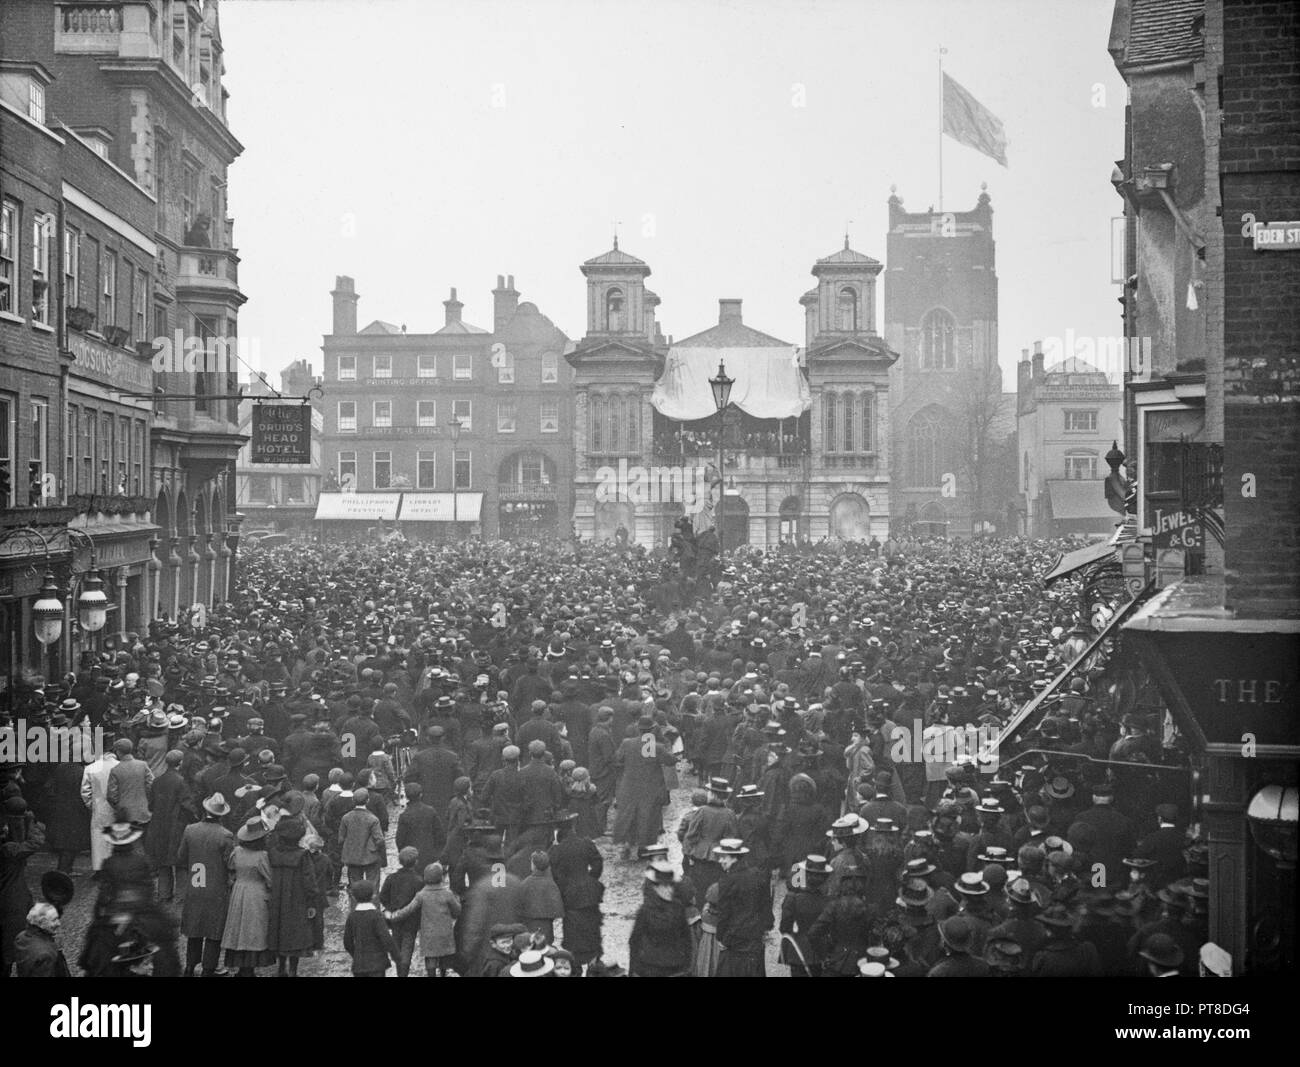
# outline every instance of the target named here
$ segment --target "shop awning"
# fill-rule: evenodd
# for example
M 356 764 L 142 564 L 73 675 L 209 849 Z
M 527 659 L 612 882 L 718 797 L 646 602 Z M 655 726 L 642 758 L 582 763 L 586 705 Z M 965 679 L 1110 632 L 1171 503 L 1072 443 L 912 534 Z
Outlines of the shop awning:
M 1059 555 L 1053 566 L 1043 578 L 1043 584 L 1047 585 L 1056 580 L 1067 576 L 1085 567 L 1117 554 L 1118 550 L 1116 545 L 1108 540 L 1098 542 L 1073 551 Z
M 319 520 L 396 521 L 401 494 L 395 493 L 321 493 L 314 518 Z
M 479 522 L 484 493 L 467 491 L 458 493 L 403 493 L 400 518 L 404 522 L 420 521 L 425 522 Z
M 1036 723 L 1037 713 L 1048 699 L 1063 686 L 1066 682 L 1093 654 L 1103 641 L 1113 634 L 1132 613 L 1146 594 L 1145 588 L 1142 593 L 1125 604 L 1093 639 L 1083 653 L 1065 668 L 1046 688 L 1023 706 L 1000 731 L 995 747 L 997 748 L 1014 737 L 1024 726 Z
M 1048 486 L 1053 520 L 1089 520 L 1112 519 L 1115 515 L 1106 501 L 1103 481 L 1067 479 L 1063 480 L 1048 480 Z
M 792 347 L 761 347 L 673 347 L 668 353 L 663 371 L 652 393 L 652 404 L 663 416 L 680 421 L 692 421 L 715 415 L 716 409 L 709 380 L 716 375 L 720 359 L 725 362 L 727 375 L 735 380 L 729 402 L 755 418 L 787 418 L 799 416 L 811 406 L 811 394 Z

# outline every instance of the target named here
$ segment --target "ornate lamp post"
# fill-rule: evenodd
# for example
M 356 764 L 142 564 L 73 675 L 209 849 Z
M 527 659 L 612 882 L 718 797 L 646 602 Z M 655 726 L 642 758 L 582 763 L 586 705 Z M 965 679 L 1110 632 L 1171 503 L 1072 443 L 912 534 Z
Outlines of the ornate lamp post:
M 724 450 L 725 411 L 729 404 L 734 379 L 727 376 L 724 361 L 720 360 L 717 375 L 709 380 L 718 416 L 718 451 L 719 497 L 716 525 L 720 560 L 724 549 L 724 519 L 725 515 Z

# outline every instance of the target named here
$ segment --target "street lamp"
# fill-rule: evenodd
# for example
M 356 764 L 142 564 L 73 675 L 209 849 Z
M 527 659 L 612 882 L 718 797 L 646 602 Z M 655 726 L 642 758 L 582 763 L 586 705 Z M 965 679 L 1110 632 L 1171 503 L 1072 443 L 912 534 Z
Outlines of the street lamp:
M 734 379 L 727 376 L 724 361 L 720 359 L 717 376 L 709 379 L 714 401 L 718 414 L 718 451 L 719 497 L 716 525 L 720 563 L 724 546 L 725 487 L 724 480 L 724 447 L 725 411 L 729 404 Z
M 452 537 L 454 541 L 458 532 L 458 495 L 456 457 L 457 446 L 462 428 L 462 424 L 458 417 L 453 415 L 449 428 L 453 447 L 452 458 L 453 528 Z
M 34 547 L 38 545 L 44 556 L 45 568 L 44 580 L 37 598 L 32 605 L 31 613 L 35 638 L 44 648 L 57 642 L 62 634 L 64 609 L 50 564 L 50 542 L 36 527 L 22 526 L 0 533 L 0 544 L 13 540 L 23 539 Z
M 88 576 L 84 579 L 82 591 L 77 602 L 78 620 L 82 630 L 92 634 L 102 630 L 106 623 L 109 600 L 103 589 L 103 582 L 98 573 L 95 547 L 93 539 L 87 532 L 70 526 L 67 531 L 69 537 L 84 537 L 90 546 L 91 555 Z

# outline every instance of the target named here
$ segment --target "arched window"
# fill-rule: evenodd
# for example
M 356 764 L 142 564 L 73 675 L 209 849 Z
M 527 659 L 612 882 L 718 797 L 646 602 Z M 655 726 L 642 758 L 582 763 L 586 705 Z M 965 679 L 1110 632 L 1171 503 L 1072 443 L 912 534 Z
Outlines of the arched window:
M 956 366 L 955 353 L 955 323 L 952 316 L 945 310 L 937 308 L 931 310 L 924 316 L 921 326 L 921 369 L 952 369 Z
M 855 439 L 857 428 L 858 407 L 856 394 L 846 393 L 843 397 L 842 426 L 842 451 L 846 453 L 856 452 Z
M 624 450 L 631 452 L 636 452 L 640 450 L 638 416 L 638 398 L 634 395 L 625 398 L 623 425 L 624 425 Z
M 834 392 L 829 392 L 823 395 L 823 440 L 825 452 L 833 452 L 837 450 L 836 426 L 837 405 L 838 397 Z
M 858 296 L 856 290 L 851 287 L 845 287 L 840 290 L 838 298 L 838 306 L 839 330 L 847 332 L 856 332 L 858 328 Z
M 590 425 L 590 441 L 589 448 L 592 453 L 600 453 L 604 451 L 605 445 L 604 424 L 606 403 L 603 394 L 591 394 L 590 399 L 589 421 Z
M 605 300 L 607 329 L 611 332 L 621 332 L 624 328 L 624 295 L 621 289 L 614 287 L 607 291 Z
M 861 428 L 859 442 L 860 450 L 864 452 L 875 452 L 875 392 L 865 392 L 861 398 Z
M 908 424 L 906 436 L 906 473 L 908 484 L 914 487 L 934 487 L 940 485 L 944 474 L 952 472 L 952 457 L 947 433 L 945 412 L 936 407 L 929 407 L 916 414 Z

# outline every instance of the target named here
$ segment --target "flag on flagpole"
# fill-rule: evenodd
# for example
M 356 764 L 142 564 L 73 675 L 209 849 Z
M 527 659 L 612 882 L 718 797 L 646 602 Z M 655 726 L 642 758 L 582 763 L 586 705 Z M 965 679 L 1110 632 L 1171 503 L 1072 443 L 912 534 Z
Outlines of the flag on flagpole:
M 1007 141 L 1002 122 L 958 83 L 945 72 L 943 76 L 943 132 L 960 142 L 992 158 L 1004 167 L 1008 166 L 1006 155 Z

